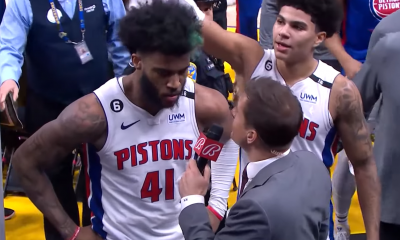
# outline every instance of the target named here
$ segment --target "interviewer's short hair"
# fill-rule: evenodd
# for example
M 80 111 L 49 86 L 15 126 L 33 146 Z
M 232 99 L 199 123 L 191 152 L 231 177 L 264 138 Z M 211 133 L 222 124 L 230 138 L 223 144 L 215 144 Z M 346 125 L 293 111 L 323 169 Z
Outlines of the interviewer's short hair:
M 247 100 L 244 107 L 244 113 L 246 125 L 255 129 L 259 138 L 265 145 L 273 150 L 281 150 L 290 145 L 294 138 L 298 133 L 303 117 L 303 112 L 300 104 L 297 98 L 292 93 L 289 87 L 281 85 L 279 82 L 271 80 L 270 78 L 263 78 L 256 80 L 252 80 L 247 83 L 245 89 Z

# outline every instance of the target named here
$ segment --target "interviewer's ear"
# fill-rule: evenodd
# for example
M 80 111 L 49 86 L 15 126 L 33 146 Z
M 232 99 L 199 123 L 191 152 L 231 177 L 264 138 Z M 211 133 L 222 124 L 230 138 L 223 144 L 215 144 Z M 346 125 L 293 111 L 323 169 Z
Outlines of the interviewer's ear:
M 246 136 L 247 144 L 251 144 L 254 143 L 257 137 L 258 136 L 256 131 L 254 130 L 249 130 L 248 129 L 247 134 Z

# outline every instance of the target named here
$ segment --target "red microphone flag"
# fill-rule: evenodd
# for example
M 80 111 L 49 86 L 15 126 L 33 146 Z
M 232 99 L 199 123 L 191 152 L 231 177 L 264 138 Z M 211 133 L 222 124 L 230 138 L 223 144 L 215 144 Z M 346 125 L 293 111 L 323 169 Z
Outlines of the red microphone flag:
M 194 149 L 198 156 L 205 158 L 212 161 L 216 161 L 222 149 L 223 145 L 223 144 L 217 141 L 210 139 L 209 139 L 204 135 L 206 134 L 201 133 L 194 147 Z

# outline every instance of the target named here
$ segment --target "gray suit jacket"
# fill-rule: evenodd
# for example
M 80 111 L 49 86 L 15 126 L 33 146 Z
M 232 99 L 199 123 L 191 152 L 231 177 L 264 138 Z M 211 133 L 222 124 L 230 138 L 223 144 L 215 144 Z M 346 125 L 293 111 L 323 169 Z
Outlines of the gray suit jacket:
M 372 37 L 370 43 L 371 48 L 368 52 L 367 58 L 360 71 L 358 72 L 353 80 L 359 89 L 362 100 L 364 110 L 367 114 L 372 108 L 380 96 L 382 96 L 382 103 L 379 115 L 379 122 L 375 134 L 374 154 L 379 177 L 382 186 L 381 195 L 381 221 L 387 223 L 400 225 L 400 209 L 397 204 L 400 200 L 400 192 L 398 186 L 400 179 L 398 172 L 400 165 L 400 151 L 398 141 L 400 130 L 399 124 L 400 114 L 399 108 L 400 104 L 400 81 L 398 81 L 400 74 L 400 48 L 399 44 L 400 40 L 400 10 L 397 10 L 378 24 L 372 35 L 378 30 L 375 46 Z
M 209 240 L 213 239 L 224 240 L 257 240 L 326 240 L 328 235 L 330 210 L 331 184 L 329 172 L 322 162 L 312 153 L 304 151 L 290 152 L 286 157 L 281 158 L 262 169 L 247 186 L 235 205 L 231 209 L 226 219 L 225 227 L 215 235 L 212 231 L 206 209 L 203 204 L 194 204 L 187 207 L 180 213 L 179 222 L 186 240 Z

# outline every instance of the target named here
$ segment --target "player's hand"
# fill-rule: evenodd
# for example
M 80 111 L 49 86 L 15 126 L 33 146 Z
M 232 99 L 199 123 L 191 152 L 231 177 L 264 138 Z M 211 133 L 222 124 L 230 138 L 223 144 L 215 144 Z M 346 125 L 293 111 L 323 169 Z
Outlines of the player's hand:
M 76 240 L 103 240 L 103 238 L 99 236 L 99 235 L 92 230 L 91 226 L 86 226 L 81 228 L 78 235 L 77 236 Z
M 362 63 L 350 57 L 342 64 L 342 66 L 345 72 L 346 77 L 350 79 L 353 79 L 355 75 L 359 72 L 362 66 Z
M 203 196 L 206 195 L 208 189 L 211 173 L 210 168 L 207 164 L 204 170 L 204 176 L 202 175 L 201 174 L 198 168 L 195 160 L 191 159 L 190 160 L 187 167 L 187 168 L 185 172 L 182 176 L 179 182 L 179 189 L 180 195 L 182 198 L 190 195 L 199 195 Z
M 10 79 L 3 82 L 0 87 L 0 111 L 3 111 L 5 108 L 5 100 L 8 94 L 11 93 L 12 93 L 13 99 L 15 102 L 18 98 L 19 89 L 18 86 L 14 80 L 13 80 Z

